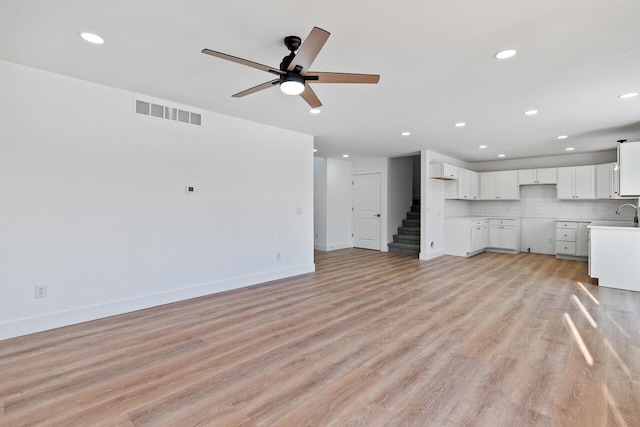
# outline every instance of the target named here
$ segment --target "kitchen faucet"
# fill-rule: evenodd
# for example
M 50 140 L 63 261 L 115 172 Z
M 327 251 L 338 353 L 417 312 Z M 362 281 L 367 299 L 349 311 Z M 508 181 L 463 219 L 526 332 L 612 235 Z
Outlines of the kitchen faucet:
M 626 206 L 632 207 L 635 211 L 634 222 L 634 227 L 639 227 L 638 212 L 640 209 L 640 205 L 636 206 L 632 204 L 624 204 L 620 206 L 616 212 L 617 216 L 621 214 L 621 210 Z

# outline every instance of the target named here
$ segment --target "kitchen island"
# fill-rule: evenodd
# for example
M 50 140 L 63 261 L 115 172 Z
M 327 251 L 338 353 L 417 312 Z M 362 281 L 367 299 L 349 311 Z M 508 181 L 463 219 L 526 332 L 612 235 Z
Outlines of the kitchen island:
M 634 227 L 632 222 L 604 221 L 597 221 L 591 223 L 588 227 L 590 231 L 590 246 L 589 273 L 591 277 L 598 279 L 599 286 L 635 291 L 640 293 L 640 228 Z

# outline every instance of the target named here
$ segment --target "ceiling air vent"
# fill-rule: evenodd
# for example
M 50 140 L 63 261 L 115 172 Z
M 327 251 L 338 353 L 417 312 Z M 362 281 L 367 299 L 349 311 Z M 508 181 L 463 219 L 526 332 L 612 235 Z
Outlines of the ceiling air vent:
M 153 103 L 142 100 L 135 100 L 135 113 L 147 116 L 161 118 L 174 121 L 201 126 L 201 114 L 178 109 L 178 108 Z

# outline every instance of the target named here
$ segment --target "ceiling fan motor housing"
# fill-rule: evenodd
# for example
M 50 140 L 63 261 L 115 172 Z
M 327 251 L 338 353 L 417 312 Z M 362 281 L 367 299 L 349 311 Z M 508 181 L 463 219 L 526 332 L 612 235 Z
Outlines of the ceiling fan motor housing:
M 292 52 L 296 51 L 300 46 L 301 44 L 301 38 L 297 36 L 288 36 L 284 38 L 284 43 L 288 50 Z

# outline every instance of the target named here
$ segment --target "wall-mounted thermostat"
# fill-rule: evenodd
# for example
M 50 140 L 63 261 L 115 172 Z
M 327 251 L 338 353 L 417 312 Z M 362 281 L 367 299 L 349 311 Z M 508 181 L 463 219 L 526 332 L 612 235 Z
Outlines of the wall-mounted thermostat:
M 188 185 L 184 188 L 186 189 L 186 193 L 189 194 L 195 193 L 195 186 L 191 185 Z

